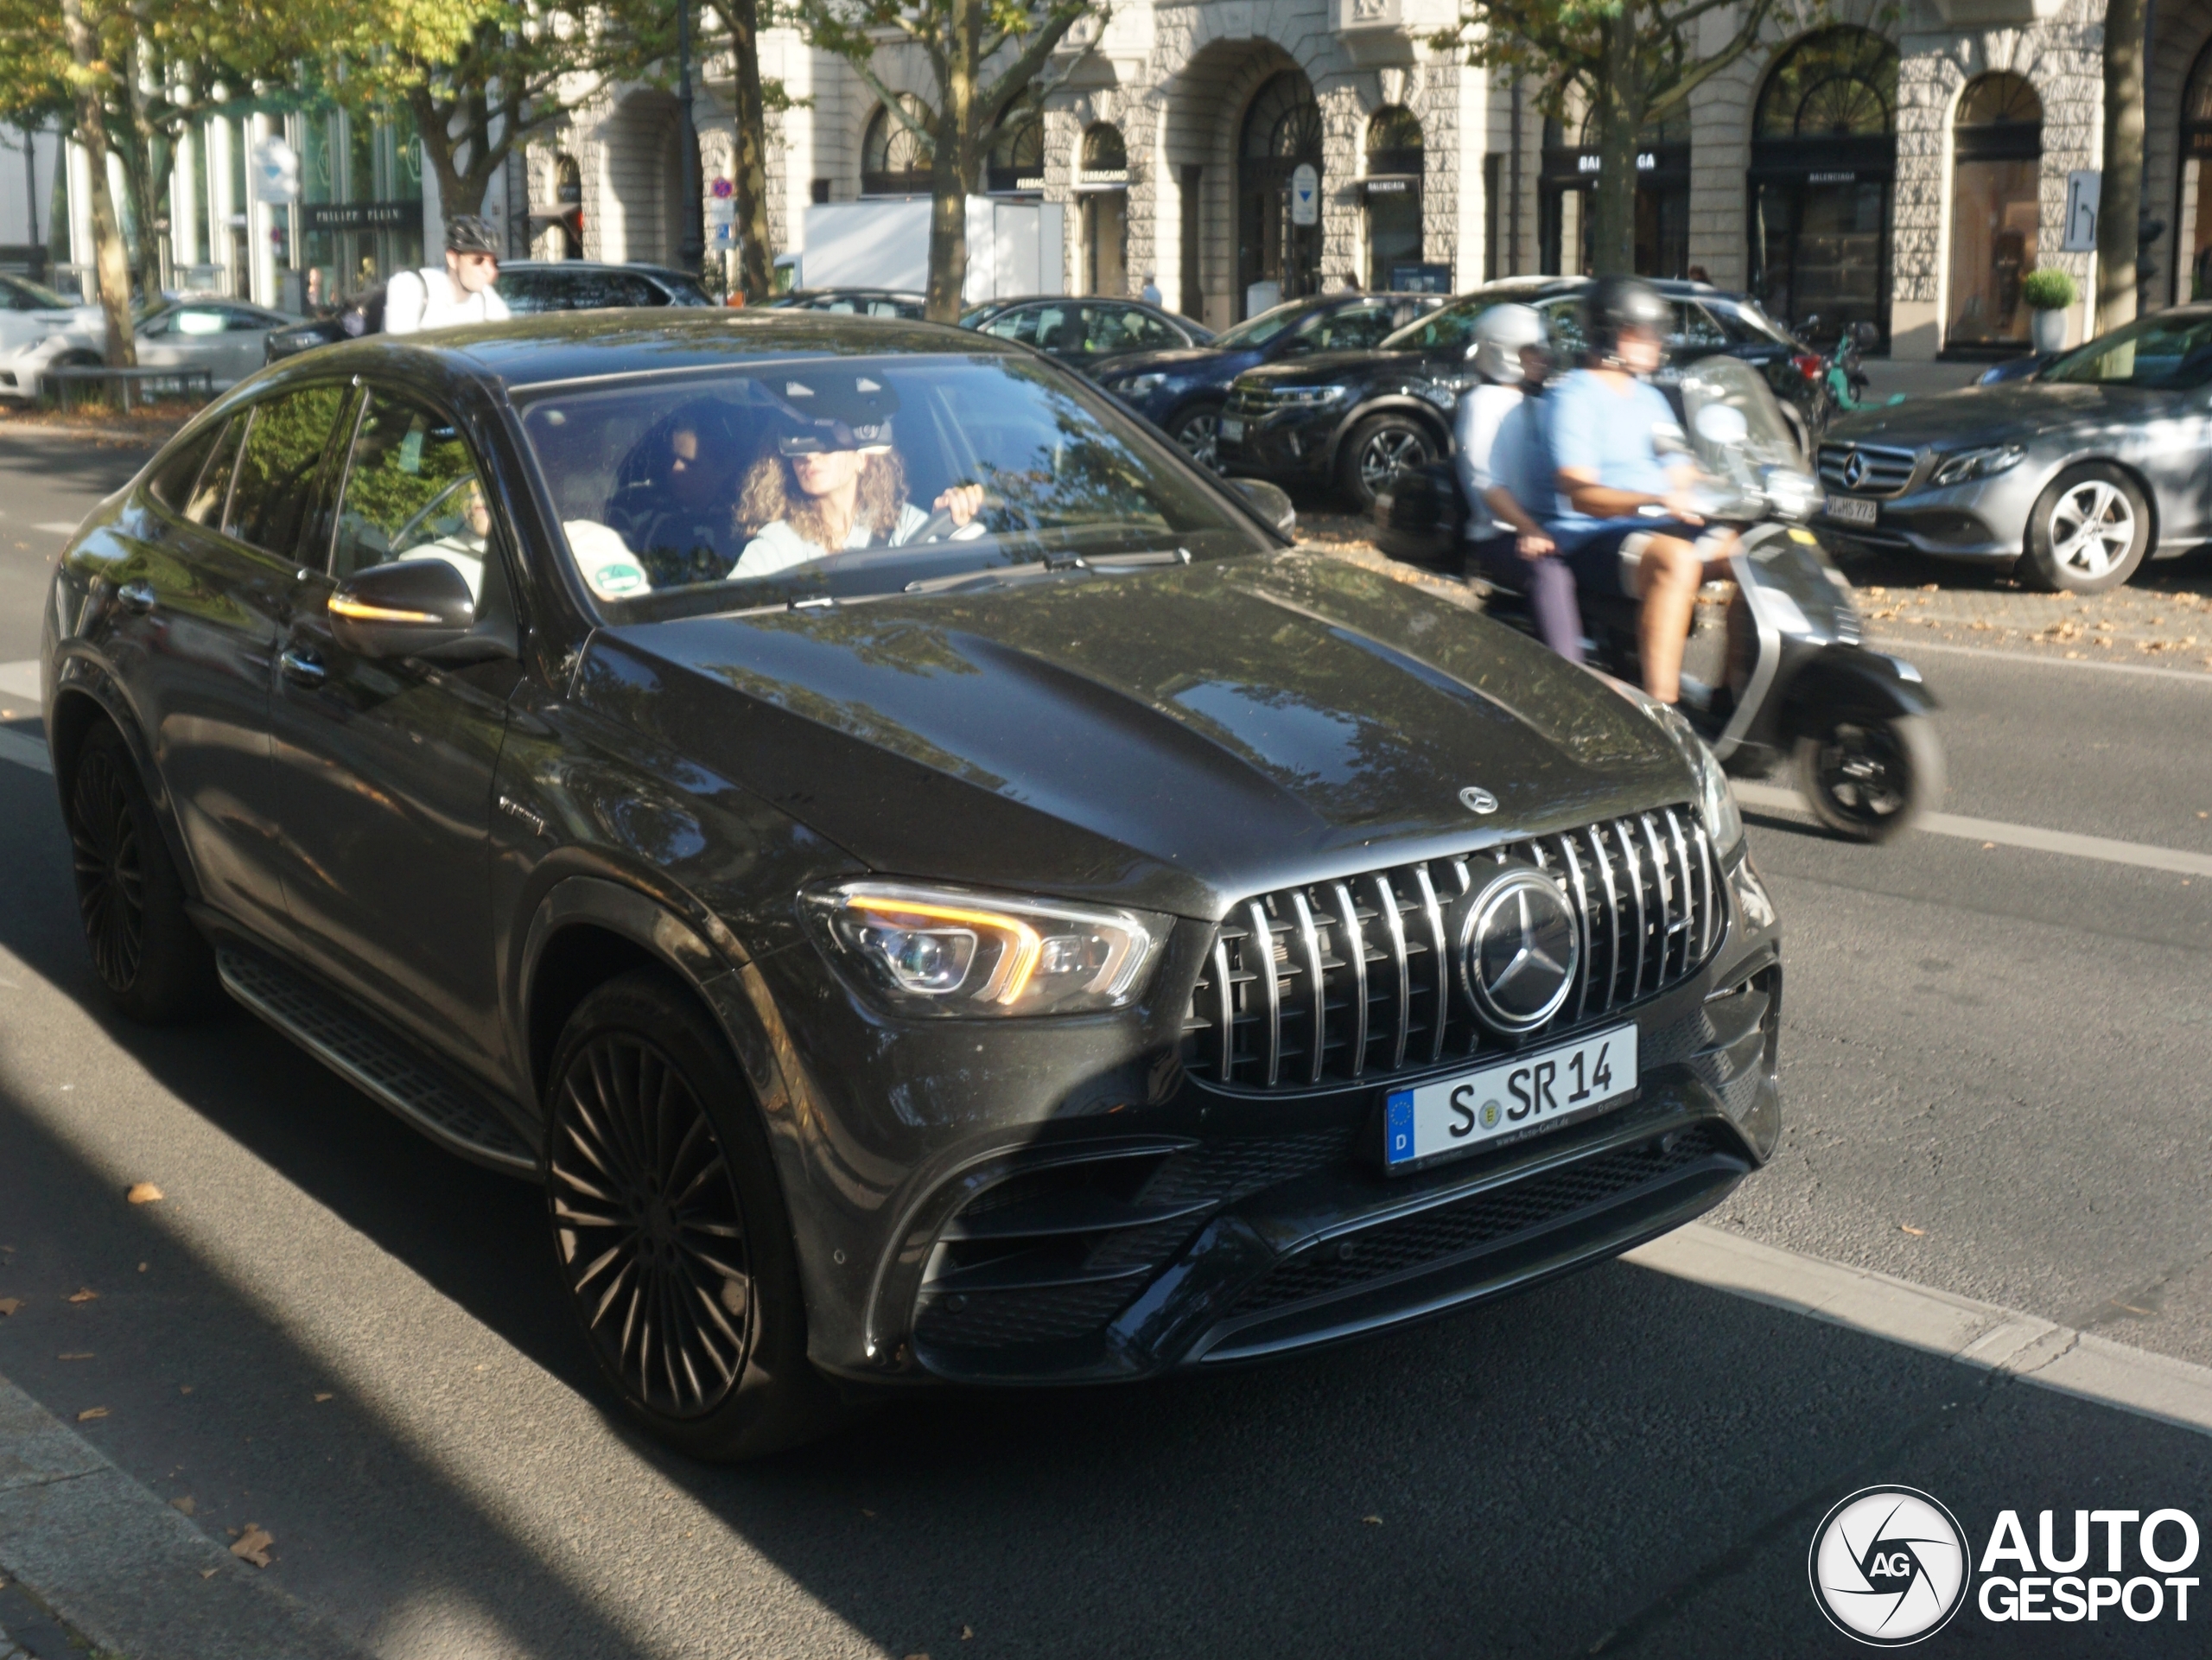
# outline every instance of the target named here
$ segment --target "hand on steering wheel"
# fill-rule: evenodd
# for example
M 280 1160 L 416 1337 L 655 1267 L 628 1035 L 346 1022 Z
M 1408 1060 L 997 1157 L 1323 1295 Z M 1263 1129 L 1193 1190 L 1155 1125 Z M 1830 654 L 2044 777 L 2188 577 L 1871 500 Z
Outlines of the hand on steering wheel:
M 938 496 L 932 504 L 934 512 L 912 539 L 918 542 L 965 539 L 985 533 L 977 516 L 985 504 L 985 493 L 982 485 L 969 483 L 952 486 Z

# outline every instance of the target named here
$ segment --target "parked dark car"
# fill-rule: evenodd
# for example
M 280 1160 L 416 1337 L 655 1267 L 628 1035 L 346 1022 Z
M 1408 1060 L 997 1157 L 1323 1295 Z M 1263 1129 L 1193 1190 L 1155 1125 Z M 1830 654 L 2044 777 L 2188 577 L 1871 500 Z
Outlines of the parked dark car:
M 1995 566 L 2041 588 L 2093 594 L 2126 582 L 2146 559 L 2174 558 L 2212 541 L 2212 498 L 2203 486 L 2212 447 L 2206 416 L 2212 389 L 2212 304 L 2164 309 L 2056 357 L 2034 375 L 1851 414 L 1836 421 L 1818 450 L 1827 500 L 1818 525 L 1826 536 L 1877 550 Z
M 659 265 L 563 260 L 503 262 L 496 290 L 516 317 L 548 312 L 621 308 L 710 307 L 715 304 L 695 276 Z M 342 314 L 273 331 L 265 340 L 265 361 L 270 363 L 347 337 Z
M 2031 378 L 2053 360 L 2056 353 L 2031 353 L 1999 362 L 1983 372 L 1974 384 L 1985 386 Z
M 340 346 L 266 370 L 194 420 L 68 544 L 45 607 L 43 706 L 93 965 L 127 1015 L 175 1019 L 229 995 L 451 1149 L 543 1186 L 554 1262 L 607 1383 L 656 1434 L 706 1457 L 758 1453 L 818 1427 L 843 1386 L 1111 1381 L 1281 1354 L 1434 1314 L 1611 1255 L 1707 1210 L 1772 1153 L 1777 1134 L 1778 932 L 1719 766 L 1679 721 L 1447 600 L 1293 546 L 1261 513 L 1093 388 L 1027 352 L 937 326 L 759 312 L 524 322 Z M 860 410 L 926 522 L 884 508 L 905 539 L 787 565 L 742 542 L 737 567 L 664 533 L 672 454 L 711 481 L 861 436 L 836 428 Z M 933 504 L 966 483 L 987 487 L 978 517 Z
M 1414 319 L 1443 303 L 1441 296 L 1342 293 L 1286 302 L 1220 334 L 1207 346 L 1130 352 L 1096 369 L 1094 378 L 1112 394 L 1164 429 L 1200 464 L 1217 468 L 1217 442 L 1218 419 L 1236 376 L 1258 365 L 1324 352 L 1371 347 Z
M 1090 372 L 1103 360 L 1125 353 L 1206 346 L 1214 339 L 1212 332 L 1187 318 L 1144 302 L 1104 298 L 1058 296 L 991 302 L 963 314 L 960 326 L 1038 348 L 1078 372 Z
M 1473 383 L 1467 361 L 1474 320 L 1492 305 L 1510 302 L 1532 306 L 1544 315 L 1560 360 L 1570 364 L 1581 347 L 1579 306 L 1587 278 L 1511 278 L 1486 285 L 1400 330 L 1369 352 L 1320 354 L 1251 370 L 1236 378 L 1219 431 L 1219 456 L 1231 475 L 1266 478 L 1286 486 L 1333 487 L 1362 512 L 1393 472 L 1425 464 L 1449 453 L 1452 413 L 1459 392 Z M 1671 363 L 1681 365 L 1719 352 L 1758 365 L 1807 451 L 1827 417 L 1823 362 L 1765 316 L 1754 302 L 1700 283 L 1669 281 L 1654 284 L 1676 310 L 1677 323 L 1668 341 Z
M 765 302 L 766 308 L 812 310 L 843 315 L 893 317 L 912 321 L 922 321 L 927 305 L 925 296 L 912 292 L 868 288 L 834 288 L 817 289 L 798 289 L 775 296 Z

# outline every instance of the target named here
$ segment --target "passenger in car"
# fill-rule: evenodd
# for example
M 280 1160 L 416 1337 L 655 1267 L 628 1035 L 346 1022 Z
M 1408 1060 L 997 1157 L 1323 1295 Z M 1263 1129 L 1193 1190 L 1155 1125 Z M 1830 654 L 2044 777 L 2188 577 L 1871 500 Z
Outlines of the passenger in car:
M 656 588 L 722 580 L 736 563 L 738 544 L 732 486 L 741 448 L 727 405 L 704 398 L 672 412 L 642 439 L 624 464 L 625 480 L 609 519 L 633 550 Z
M 466 484 L 461 521 L 451 531 L 404 557 L 440 558 L 454 567 L 466 580 L 473 600 L 480 600 L 491 521 L 489 508 L 480 484 L 473 478 Z
M 776 399 L 785 415 L 785 429 L 747 474 L 736 508 L 737 524 L 749 537 L 732 576 L 755 578 L 830 557 L 831 551 L 906 544 L 932 523 L 932 515 L 908 500 L 904 462 L 892 439 L 892 418 L 899 402 L 888 387 L 868 376 L 830 373 L 786 380 Z M 936 513 L 949 517 L 954 537 L 981 534 L 982 487 L 962 483 L 938 493 L 932 505 Z

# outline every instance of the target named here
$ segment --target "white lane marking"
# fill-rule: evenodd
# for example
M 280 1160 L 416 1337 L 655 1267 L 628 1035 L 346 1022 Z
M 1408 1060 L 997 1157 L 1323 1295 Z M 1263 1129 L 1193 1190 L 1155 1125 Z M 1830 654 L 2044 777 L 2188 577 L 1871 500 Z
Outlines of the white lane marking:
M 80 525 L 77 521 L 42 521 L 35 523 L 30 528 L 41 531 L 67 537 L 74 535 Z
M 36 658 L 0 664 L 0 695 L 22 699 L 35 703 L 41 696 L 40 663 Z
M 1625 1255 L 1626 1262 L 2081 1398 L 2205 1433 L 2212 1433 L 2212 1369 L 2143 1351 L 1995 1305 L 1755 1242 L 1710 1224 L 1692 1224 Z
M 1923 814 L 1913 827 L 1922 831 L 2125 865 L 2188 874 L 2212 875 L 2212 855 L 2124 841 L 1944 813 Z M 1797 792 L 1783 787 L 1736 781 L 1732 788 L 1740 803 L 1754 807 L 1809 812 L 1808 804 Z
M 1920 653 L 1929 652 L 2068 669 L 2081 669 L 2183 681 L 2212 688 L 2212 672 L 2165 668 L 2145 665 L 2106 661 L 2088 658 L 2071 659 L 2026 652 L 1947 644 L 1885 633 L 1869 637 L 1869 645 L 1895 649 L 1895 654 L 1909 660 Z
M 0 727 L 0 761 L 7 761 L 50 775 L 54 772 L 51 758 L 45 743 Z

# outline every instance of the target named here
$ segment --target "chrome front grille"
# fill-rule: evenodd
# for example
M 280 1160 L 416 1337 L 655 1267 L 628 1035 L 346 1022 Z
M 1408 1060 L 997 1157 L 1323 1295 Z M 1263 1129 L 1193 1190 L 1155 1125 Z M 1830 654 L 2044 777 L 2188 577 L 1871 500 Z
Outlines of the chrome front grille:
M 1819 472 L 1824 487 L 1862 496 L 1889 497 L 1900 493 L 1910 483 L 1918 461 L 1913 450 L 1829 442 L 1819 447 Z M 1859 459 L 1859 475 L 1857 483 L 1847 481 L 1849 463 L 1854 454 Z
M 1482 865 L 1518 860 L 1550 871 L 1573 904 L 1580 923 L 1580 961 L 1575 986 L 1547 1031 L 1601 1017 L 1679 983 L 1702 964 L 1719 939 L 1725 919 L 1717 858 L 1692 808 L 1678 805 L 1457 857 L 1417 862 L 1264 894 L 1236 906 L 1217 930 L 1185 1017 L 1182 1057 L 1190 1072 L 1213 1083 L 1262 1089 L 1295 1089 L 1389 1075 L 1478 1053 L 1485 1039 L 1459 982 L 1446 932 L 1452 902 L 1475 885 Z

